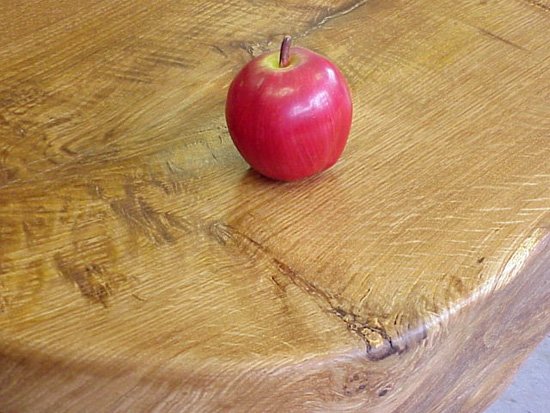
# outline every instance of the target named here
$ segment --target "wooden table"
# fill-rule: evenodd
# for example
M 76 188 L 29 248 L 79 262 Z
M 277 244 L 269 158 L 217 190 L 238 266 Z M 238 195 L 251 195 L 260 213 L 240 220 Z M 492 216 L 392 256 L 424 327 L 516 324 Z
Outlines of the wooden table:
M 517 367 L 550 328 L 550 6 L 549 0 L 455 1 L 446 0 L 338 2 L 289 0 L 276 2 L 141 0 L 131 1 L 66 0 L 31 2 L 8 0 L 3 3 L 0 28 L 0 408 L 4 412 L 253 411 L 480 412 L 503 390 Z M 251 57 L 275 48 L 287 32 L 298 44 L 330 57 L 348 78 L 354 99 L 355 116 L 350 141 L 339 164 L 325 173 L 292 184 L 269 181 L 250 170 L 231 143 L 223 116 L 229 82 Z

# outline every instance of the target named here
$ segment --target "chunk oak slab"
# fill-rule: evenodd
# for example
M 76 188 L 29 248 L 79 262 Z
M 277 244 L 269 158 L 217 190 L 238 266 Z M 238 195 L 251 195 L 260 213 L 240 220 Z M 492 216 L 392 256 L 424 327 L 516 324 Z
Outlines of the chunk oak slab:
M 342 2 L 289 0 L 276 2 L 141 0 L 130 2 L 71 0 L 30 2 L 4 1 L 0 24 L 0 408 L 5 412 L 252 411 L 474 412 L 483 410 L 507 384 L 517 367 L 550 328 L 550 4 L 547 0 L 457 1 L 443 0 Z M 228 83 L 252 56 L 277 48 L 284 34 L 293 35 L 295 44 L 322 53 L 338 65 L 349 81 L 354 101 L 354 121 L 349 143 L 340 162 L 327 172 L 302 181 L 281 184 L 252 172 L 232 145 L 223 116 Z

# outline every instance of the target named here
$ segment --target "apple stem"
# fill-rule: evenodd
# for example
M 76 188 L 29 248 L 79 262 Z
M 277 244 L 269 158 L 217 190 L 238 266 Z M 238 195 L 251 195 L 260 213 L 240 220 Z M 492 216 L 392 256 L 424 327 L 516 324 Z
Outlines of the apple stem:
M 292 40 L 291 36 L 286 35 L 283 40 L 281 46 L 280 52 L 279 67 L 282 68 L 287 67 L 290 61 L 290 49 Z

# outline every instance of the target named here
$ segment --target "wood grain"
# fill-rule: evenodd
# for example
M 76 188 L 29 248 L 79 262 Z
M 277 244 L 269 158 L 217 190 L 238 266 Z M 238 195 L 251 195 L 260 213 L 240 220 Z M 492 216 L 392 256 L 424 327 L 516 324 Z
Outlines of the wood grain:
M 497 396 L 527 354 L 550 328 L 550 59 L 548 2 L 523 0 L 480 1 L 381 1 L 182 2 L 173 0 L 24 2 L 9 0 L 0 18 L 0 385 L 0 407 L 7 412 L 96 411 L 279 411 L 480 412 Z M 249 169 L 231 143 L 224 120 L 225 95 L 230 81 L 251 57 L 275 48 L 284 34 L 294 35 L 296 44 L 326 55 L 340 67 L 352 89 L 355 116 L 349 144 L 340 162 L 329 171 L 301 182 L 280 183 L 265 179 Z

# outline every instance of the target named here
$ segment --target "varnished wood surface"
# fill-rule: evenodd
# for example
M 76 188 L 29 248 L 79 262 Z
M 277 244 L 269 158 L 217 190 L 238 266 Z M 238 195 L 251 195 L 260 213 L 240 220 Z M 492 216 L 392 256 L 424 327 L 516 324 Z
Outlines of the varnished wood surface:
M 88 1 L 25 2 L 12 0 L 4 3 L 0 23 L 0 405 L 2 411 L 131 411 L 267 411 L 480 412 L 499 392 L 526 355 L 550 327 L 550 142 L 550 4 L 547 0 L 435 1 L 280 2 Z M 276 183 L 251 172 L 230 141 L 223 115 L 227 85 L 252 56 L 277 47 L 283 33 L 295 36 L 295 43 L 333 59 L 348 79 L 354 99 L 354 121 L 349 143 L 340 162 L 326 173 L 299 182 Z

